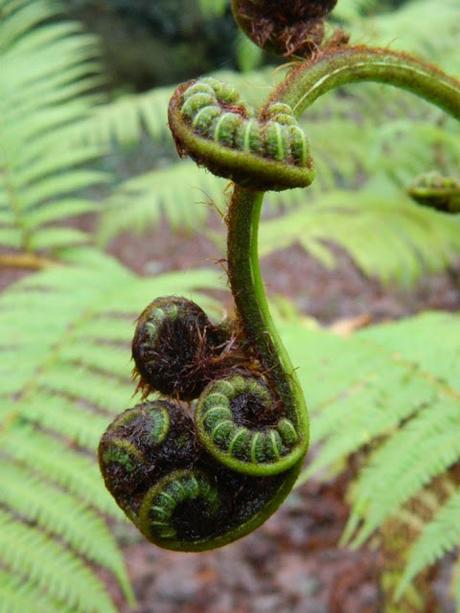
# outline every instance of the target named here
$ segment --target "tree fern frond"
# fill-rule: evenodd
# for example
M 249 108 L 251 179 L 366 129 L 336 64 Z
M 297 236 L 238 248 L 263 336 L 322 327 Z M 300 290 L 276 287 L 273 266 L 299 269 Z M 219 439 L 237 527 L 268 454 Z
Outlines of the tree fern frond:
M 419 572 L 426 567 L 434 563 L 448 552 L 460 546 L 460 489 L 450 497 L 446 503 L 438 512 L 433 519 L 424 529 L 421 535 L 411 549 L 409 553 L 408 563 L 398 589 L 397 596 L 402 595 L 410 583 Z
M 159 169 L 129 180 L 122 184 L 104 204 L 100 230 L 100 239 L 104 244 L 123 230 L 129 229 L 139 233 L 145 232 L 160 221 L 162 217 L 166 218 L 173 228 L 196 228 L 202 225 L 207 216 L 210 202 L 222 210 L 226 207 L 224 191 L 225 180 L 219 178 L 203 169 L 198 169 L 193 162 L 185 161 L 163 169 Z
M 299 484 L 309 476 L 325 469 L 340 470 L 349 456 L 360 451 L 364 465 L 351 489 L 352 513 L 342 539 L 358 547 L 388 520 L 398 515 L 405 504 L 423 495 L 423 501 L 428 499 L 424 488 L 431 487 L 434 478 L 444 474 L 460 461 L 460 445 L 458 433 L 460 427 L 458 370 L 460 363 L 460 319 L 458 315 L 443 313 L 426 313 L 406 320 L 371 327 L 346 338 L 338 337 L 323 330 L 293 322 L 281 322 L 280 329 L 298 371 L 312 410 L 312 440 L 320 444 L 318 453 L 309 467 L 300 475 Z M 413 549 L 404 580 L 403 588 L 424 568 L 449 550 L 459 545 L 457 497 L 456 492 L 425 528 Z
M 11 427 L 8 431 L 8 436 L 2 440 L 2 448 L 8 457 L 22 465 L 42 479 L 51 481 L 69 491 L 79 500 L 116 519 L 123 519 L 123 515 L 114 504 L 112 499 L 101 484 L 100 475 L 93 458 L 89 457 L 69 448 L 69 444 L 64 444 L 48 433 L 42 433 L 29 427 Z M 16 414 L 10 415 L 10 420 L 16 417 Z
M 143 307 L 157 295 L 172 294 L 179 286 L 184 294 L 200 299 L 198 289 L 218 286 L 218 276 L 212 271 L 173 273 L 153 278 L 139 278 L 107 255 L 86 249 L 83 253 L 69 249 L 62 264 L 25 278 L 0 296 L 0 429 L 3 470 L 0 476 L 0 504 L 13 514 L 1 529 L 14 528 L 5 540 L 0 534 L 0 561 L 14 574 L 44 590 L 54 570 L 53 562 L 44 561 L 43 568 L 36 564 L 40 555 L 62 561 L 61 572 L 55 575 L 49 593 L 51 610 L 54 599 L 72 611 L 113 611 L 106 592 L 86 562 L 90 560 L 112 572 L 129 598 L 131 593 L 121 557 L 113 538 L 101 518 L 100 512 L 119 519 L 122 515 L 105 488 L 95 461 L 95 452 L 101 435 L 111 418 L 133 403 L 129 346 L 135 319 Z M 16 555 L 11 547 L 15 537 L 21 541 Z M 214 301 L 203 296 L 201 302 L 215 307 Z M 26 536 L 30 541 L 30 553 L 25 543 Z M 69 570 L 75 568 L 73 579 Z M 81 587 L 86 582 L 86 592 Z
M 386 519 L 426 485 L 436 476 L 442 474 L 460 459 L 460 442 L 458 438 L 458 430 L 460 426 L 460 419 L 458 413 L 458 400 L 445 399 L 439 399 L 407 423 L 400 432 L 395 432 L 392 437 L 371 455 L 368 465 L 356 482 L 354 492 L 354 513 L 358 515 L 364 512 L 365 517 L 362 525 L 353 541 L 354 546 L 362 544 Z
M 89 411 L 82 407 L 80 399 L 72 400 L 58 394 L 56 390 L 42 389 L 31 398 L 17 404 L 16 409 L 19 414 L 31 422 L 46 430 L 60 434 L 66 437 L 76 444 L 87 449 L 95 449 L 107 423 L 107 417 L 93 410 Z
M 364 190 L 360 192 L 332 192 L 319 197 L 315 205 L 296 210 L 280 219 L 265 222 L 262 227 L 261 240 L 261 252 L 266 254 L 272 250 L 287 247 L 297 242 L 329 268 L 335 265 L 335 257 L 324 241 L 332 241 L 347 250 L 365 274 L 378 277 L 385 282 L 395 281 L 407 285 L 413 284 L 424 270 L 436 271 L 442 269 L 460 253 L 460 219 L 417 206 L 402 195 L 397 198 L 383 198 L 370 191 Z
M 90 170 L 85 170 L 84 166 L 102 153 L 103 148 L 78 144 L 69 149 L 69 128 L 75 131 L 91 111 L 100 96 L 90 93 L 100 81 L 97 45 L 94 37 L 84 34 L 79 24 L 52 21 L 58 11 L 58 5 L 43 0 L 18 2 L 13 5 L 0 0 L 0 10 L 8 9 L 0 24 L 0 59 L 2 66 L 0 81 L 0 203 L 11 214 L 3 218 L 0 239 L 4 246 L 30 251 L 45 249 L 56 249 L 89 240 L 84 233 L 53 226 L 68 216 L 91 210 L 95 204 L 81 197 L 79 206 L 72 206 L 66 211 L 69 195 L 83 188 L 97 184 L 106 178 L 105 174 Z
M 460 347 L 459 343 L 460 331 L 460 322 L 457 316 L 448 313 L 438 312 L 429 312 L 389 325 L 380 325 L 364 330 L 360 333 L 361 337 L 376 343 L 387 351 L 399 356 L 401 360 L 417 366 L 424 372 L 429 373 L 442 385 L 446 385 L 453 389 L 457 395 L 460 394 L 457 365 L 460 358 Z
M 59 601 L 83 613 L 90 611 L 105 613 L 116 612 L 115 608 L 102 584 L 83 562 L 59 544 L 33 528 L 20 523 L 6 513 L 0 510 L 0 559 L 2 563 L 26 580 L 30 581 Z
M 19 579 L 4 571 L 0 571 L 0 613 L 23 613 L 26 611 L 29 613 L 44 611 L 51 613 L 71 613 L 71 610 L 62 603 L 56 603 L 49 595 L 45 597 L 43 593 L 29 582 L 25 583 Z
M 3 463 L 0 475 L 0 502 L 19 514 L 28 522 L 36 523 L 47 532 L 61 538 L 77 552 L 91 560 L 111 570 L 121 583 L 126 585 L 126 576 L 122 558 L 104 521 L 98 516 L 88 510 L 86 506 L 77 502 L 73 496 L 48 483 L 37 478 L 24 469 L 9 463 Z

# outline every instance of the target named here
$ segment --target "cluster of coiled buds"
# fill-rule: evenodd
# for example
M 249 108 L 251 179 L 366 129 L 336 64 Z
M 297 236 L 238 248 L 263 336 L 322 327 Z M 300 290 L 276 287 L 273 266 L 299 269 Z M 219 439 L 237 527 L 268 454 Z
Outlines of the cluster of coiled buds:
M 261 371 L 258 361 L 236 336 L 230 324 L 213 324 L 198 305 L 182 297 L 156 298 L 139 317 L 132 346 L 136 374 L 145 399 L 152 391 L 161 394 L 160 398 L 144 401 L 117 417 L 103 435 L 99 448 L 100 465 L 107 487 L 121 508 L 149 540 L 165 548 L 192 551 L 204 550 L 225 544 L 247 533 L 259 525 L 276 509 L 292 486 L 305 451 L 301 425 L 295 412 L 283 406 Z

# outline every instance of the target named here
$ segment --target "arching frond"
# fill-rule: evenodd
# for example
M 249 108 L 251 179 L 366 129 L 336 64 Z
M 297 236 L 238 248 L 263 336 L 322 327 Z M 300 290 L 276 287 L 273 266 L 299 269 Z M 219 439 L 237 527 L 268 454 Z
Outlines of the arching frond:
M 191 295 L 196 288 L 216 286 L 218 277 L 210 271 L 175 273 L 151 279 L 140 279 L 108 257 L 96 252 L 68 252 L 65 264 L 28 277 L 0 296 L 0 350 L 2 357 L 0 368 L 0 426 L 2 440 L 0 486 L 0 502 L 3 509 L 0 519 L 0 561 L 8 578 L 0 590 L 8 611 L 16 610 L 36 593 L 48 605 L 41 610 L 88 611 L 105 612 L 114 610 L 105 587 L 87 562 L 95 563 L 113 573 L 129 598 L 131 591 L 120 552 L 101 514 L 108 514 L 118 519 L 123 516 L 105 489 L 95 461 L 95 453 L 100 436 L 113 416 L 133 404 L 129 344 L 135 318 L 145 305 L 156 296 L 175 293 L 180 286 L 182 294 Z M 24 591 L 14 592 L 15 581 L 22 581 L 26 587 Z M 201 301 L 213 306 L 210 300 L 202 297 Z M 33 607 L 22 610 L 39 611 Z
M 408 285 L 414 282 L 424 270 L 441 270 L 460 254 L 460 218 L 417 206 L 401 194 L 393 197 L 377 197 L 374 192 L 364 190 L 360 192 L 333 192 L 319 196 L 314 205 L 301 207 L 279 219 L 267 221 L 262 226 L 260 247 L 262 254 L 298 243 L 328 267 L 335 266 L 335 256 L 325 241 L 330 241 L 341 246 L 348 251 L 365 274 L 376 276 L 384 281 L 394 281 Z
M 74 144 L 70 147 L 69 131 L 74 130 L 89 114 L 95 104 L 95 96 L 90 93 L 100 81 L 97 46 L 94 38 L 84 33 L 78 24 L 70 22 L 57 22 L 50 19 L 57 15 L 56 5 L 43 0 L 11 2 L 0 0 L 0 62 L 2 67 L 0 75 L 0 244 L 7 247 L 29 251 L 59 248 L 84 242 L 87 238 L 80 230 L 55 225 L 65 218 L 94 210 L 94 203 L 87 199 L 73 196 L 76 191 L 101 182 L 105 177 L 101 172 L 88 168 L 86 164 L 101 155 L 101 146 Z
M 284 339 L 299 373 L 312 414 L 312 440 L 320 445 L 319 452 L 303 473 L 299 482 L 318 472 L 341 470 L 349 456 L 359 451 L 366 452 L 366 461 L 351 490 L 352 514 L 344 534 L 344 540 L 359 546 L 392 517 L 398 517 L 403 507 L 431 486 L 434 478 L 443 475 L 460 461 L 460 447 L 458 433 L 460 428 L 458 371 L 460 366 L 460 318 L 457 314 L 427 313 L 403 321 L 379 325 L 343 338 L 312 326 L 291 322 L 280 324 Z M 401 588 L 401 592 L 417 574 L 448 551 L 459 547 L 458 518 L 458 496 L 455 491 L 425 527 L 410 553 L 409 561 Z
M 421 570 L 437 561 L 444 555 L 450 551 L 458 547 L 460 542 L 460 523 L 458 520 L 460 516 L 460 489 L 450 497 L 446 503 L 438 512 L 434 518 L 425 528 L 417 541 L 410 550 L 410 554 L 407 566 L 403 577 L 400 584 L 398 591 L 401 595 L 413 579 Z

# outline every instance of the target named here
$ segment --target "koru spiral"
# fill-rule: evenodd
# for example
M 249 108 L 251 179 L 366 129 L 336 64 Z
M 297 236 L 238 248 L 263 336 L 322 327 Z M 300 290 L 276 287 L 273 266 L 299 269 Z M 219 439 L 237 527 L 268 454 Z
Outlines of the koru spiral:
M 293 486 L 308 446 L 308 423 L 305 408 L 297 403 L 279 365 L 252 347 L 250 338 L 238 321 L 214 324 L 198 305 L 186 299 L 173 296 L 155 299 L 138 318 L 132 346 L 136 379 L 145 401 L 116 418 L 103 435 L 99 449 L 100 466 L 107 486 L 123 510 L 149 540 L 165 548 L 198 552 L 223 545 L 250 532 L 276 510 Z M 206 78 L 180 86 L 172 97 L 169 114 L 170 125 L 180 154 L 186 153 L 218 174 L 254 189 L 282 189 L 309 185 L 314 177 L 308 142 L 288 104 L 280 103 L 271 104 L 260 117 L 242 101 L 233 88 L 213 78 Z M 151 392 L 156 392 L 169 399 L 145 400 Z
M 100 466 L 106 485 L 118 504 L 150 542 L 172 550 L 201 551 L 224 545 L 256 529 L 278 508 L 295 483 L 309 444 L 309 423 L 304 397 L 294 368 L 271 319 L 259 266 L 257 236 L 264 189 L 280 190 L 308 186 L 315 177 L 309 143 L 296 118 L 319 97 L 338 86 L 359 81 L 377 81 L 404 88 L 431 102 L 460 119 L 460 83 L 437 69 L 407 55 L 380 49 L 347 46 L 343 39 L 312 53 L 307 61 L 295 63 L 285 79 L 257 112 L 244 103 L 234 88 L 210 77 L 179 85 L 170 102 L 169 123 L 180 155 L 188 155 L 212 172 L 235 182 L 226 220 L 228 228 L 227 259 L 229 281 L 235 303 L 235 317 L 214 323 L 196 303 L 176 296 L 155 299 L 139 316 L 131 349 L 141 402 L 116 418 L 103 435 L 99 447 Z M 233 0 L 232 4 L 237 20 L 257 43 L 287 55 L 291 50 L 307 52 L 322 39 L 322 21 L 336 0 L 314 1 Z M 412 186 L 412 197 L 437 207 L 458 207 L 459 182 L 430 177 Z M 262 40 L 257 40 L 259 23 L 265 24 Z

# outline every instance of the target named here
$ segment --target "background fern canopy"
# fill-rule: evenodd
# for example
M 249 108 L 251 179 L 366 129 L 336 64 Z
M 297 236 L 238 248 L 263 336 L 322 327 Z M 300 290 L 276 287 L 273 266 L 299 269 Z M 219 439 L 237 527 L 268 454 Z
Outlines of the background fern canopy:
M 296 363 L 300 365 L 302 383 L 313 413 L 312 430 L 313 441 L 321 443 L 320 452 L 301 476 L 300 483 L 319 471 L 340 470 L 347 458 L 361 450 L 367 450 L 364 470 L 359 473 L 352 491 L 352 514 L 344 536 L 344 540 L 358 547 L 390 518 L 401 514 L 401 509 L 432 485 L 436 488 L 435 478 L 446 474 L 460 461 L 460 441 L 458 435 L 460 424 L 459 404 L 460 394 L 458 375 L 460 367 L 460 319 L 458 315 L 432 312 L 399 322 L 376 326 L 345 339 L 317 329 L 299 328 L 298 324 L 283 324 L 284 338 Z M 452 482 L 447 500 L 437 506 L 432 521 L 423 525 L 419 537 L 409 553 L 409 560 L 400 587 L 400 593 L 420 571 L 450 550 L 458 550 L 459 543 L 458 516 L 458 486 Z M 458 574 L 454 579 L 454 591 L 458 593 Z
M 61 226 L 62 219 L 94 210 L 95 203 L 75 192 L 106 180 L 106 175 L 87 165 L 102 154 L 102 148 L 97 145 L 70 145 L 70 135 L 90 113 L 97 99 L 92 90 L 101 83 L 96 39 L 84 33 L 78 23 L 50 21 L 56 17 L 56 5 L 40 1 L 0 0 L 0 61 L 2 68 L 0 74 L 0 236 L 0 246 L 28 251 L 53 250 L 87 241 L 85 234 L 75 228 Z
M 122 515 L 105 489 L 95 461 L 95 451 L 100 437 L 111 418 L 132 404 L 132 385 L 130 378 L 129 344 L 133 329 L 133 321 L 140 311 L 155 296 L 172 294 L 181 286 L 184 293 L 211 307 L 210 300 L 196 295 L 195 288 L 217 286 L 217 277 L 213 272 L 174 273 L 153 279 L 140 279 L 109 257 L 92 250 L 67 254 L 66 263 L 22 281 L 0 297 L 0 376 L 1 382 L 0 403 L 2 469 L 0 475 L 0 556 L 5 582 L 0 581 L 3 606 L 9 611 L 116 611 L 104 585 L 87 562 L 94 562 L 113 573 L 129 600 L 132 595 L 121 555 L 102 515 L 120 520 Z
M 272 211 L 293 210 L 281 220 L 287 243 L 300 242 L 308 251 L 331 268 L 336 264 L 331 252 L 322 242 L 325 237 L 348 251 L 364 272 L 385 281 L 411 285 L 426 271 L 440 270 L 451 264 L 459 254 L 458 219 L 417 209 L 408 201 L 404 191 L 415 177 L 434 168 L 441 159 L 444 173 L 455 175 L 460 163 L 460 132 L 457 124 L 426 103 L 404 92 L 367 84 L 329 95 L 303 115 L 302 121 L 311 143 L 318 174 L 317 180 L 306 190 L 294 190 L 281 194 L 270 194 L 267 200 Z M 84 142 L 129 146 L 142 142 L 143 134 L 170 151 L 160 165 L 119 185 L 106 201 L 100 227 L 100 240 L 103 245 L 128 228 L 141 234 L 156 226 L 165 217 L 174 229 L 200 229 L 212 209 L 199 204 L 211 201 L 221 210 L 226 205 L 221 193 L 223 181 L 203 172 L 196 172 L 188 162 L 177 163 L 167 127 L 167 103 L 173 87 L 163 87 L 135 95 L 123 96 L 99 108 L 79 132 Z M 440 1 L 435 12 L 431 1 L 417 0 L 404 4 L 397 10 L 372 14 L 380 3 L 369 0 L 342 0 L 332 15 L 342 23 L 352 21 L 353 41 L 375 43 L 416 52 L 455 74 L 460 68 L 456 46 L 460 28 L 460 4 L 451 0 Z M 283 74 L 267 67 L 247 73 L 220 71 L 215 76 L 233 84 L 251 104 L 258 105 Z M 264 248 L 267 253 L 279 244 L 272 240 L 278 222 L 267 223 Z M 191 190 L 177 188 L 178 184 L 190 186 Z M 222 8 L 225 2 L 213 7 Z

